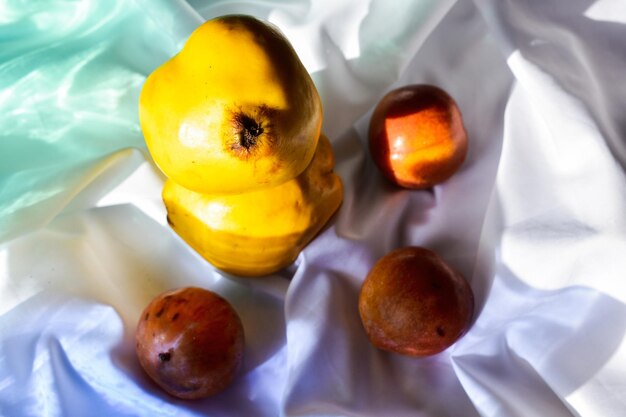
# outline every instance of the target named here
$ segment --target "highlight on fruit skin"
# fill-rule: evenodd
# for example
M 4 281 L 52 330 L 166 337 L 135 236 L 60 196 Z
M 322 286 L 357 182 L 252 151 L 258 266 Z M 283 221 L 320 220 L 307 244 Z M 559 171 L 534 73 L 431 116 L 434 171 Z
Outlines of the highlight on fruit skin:
M 166 392 L 181 399 L 196 399 L 205 398 L 216 394 L 227 388 L 234 380 L 243 360 L 245 341 L 243 327 L 239 316 L 227 300 L 212 291 L 196 287 L 186 287 L 165 292 L 154 298 L 142 312 L 136 330 L 136 353 L 142 367 L 148 376 Z
M 312 159 L 321 130 L 322 106 L 318 92 L 309 74 L 286 37 L 273 25 L 247 15 L 225 15 L 206 21 L 193 32 L 181 51 L 150 74 L 143 85 L 139 100 L 139 119 L 148 149 L 156 164 L 168 178 L 193 191 L 214 194 L 234 194 L 278 185 L 301 174 Z
M 468 152 L 468 139 L 461 113 L 456 102 L 447 92 L 438 87 L 425 84 L 414 84 L 404 86 L 388 92 L 378 103 L 371 117 L 368 132 L 369 152 L 375 164 L 384 177 L 396 185 L 411 189 L 421 189 L 430 188 L 447 180 L 462 166 Z
M 377 261 L 364 280 L 359 296 L 359 312 L 363 326 L 371 343 L 379 349 L 410 356 L 419 357 L 437 354 L 454 344 L 470 327 L 474 309 L 474 296 L 470 286 L 463 276 L 453 270 L 433 251 L 419 247 L 404 247 L 389 252 Z
M 340 177 L 333 172 L 334 156 L 329 139 L 322 135 L 311 163 L 298 177 L 276 186 L 246 193 L 231 195 L 212 195 L 193 192 L 170 180 L 165 181 L 162 196 L 167 210 L 169 224 L 176 233 L 203 257 L 218 269 L 237 276 L 254 277 L 269 275 L 293 263 L 304 247 L 319 233 L 339 207 L 343 199 L 343 187 Z

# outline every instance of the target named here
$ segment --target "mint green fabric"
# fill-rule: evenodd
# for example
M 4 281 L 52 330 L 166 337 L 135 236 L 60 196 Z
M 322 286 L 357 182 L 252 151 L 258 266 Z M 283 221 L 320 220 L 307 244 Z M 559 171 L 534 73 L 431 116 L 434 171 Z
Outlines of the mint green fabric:
M 185 20 L 169 12 L 175 9 L 180 16 L 180 4 L 172 1 L 152 1 L 147 4 L 126 0 L 104 1 L 62 1 L 0 0 L 0 243 L 42 226 L 67 207 L 94 179 L 103 177 L 103 171 L 114 170 L 119 175 L 109 175 L 110 187 L 99 185 L 99 192 L 92 199 L 102 194 L 141 162 L 142 158 L 120 158 L 117 153 L 133 147 L 146 155 L 137 115 L 137 100 L 144 77 L 176 51 L 197 22 L 184 23 L 195 18 L 192 12 Z

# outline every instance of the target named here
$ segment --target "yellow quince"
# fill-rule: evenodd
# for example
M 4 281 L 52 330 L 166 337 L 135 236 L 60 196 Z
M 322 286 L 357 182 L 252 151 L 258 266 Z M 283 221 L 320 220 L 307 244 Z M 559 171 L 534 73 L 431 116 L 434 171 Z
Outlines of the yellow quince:
M 154 160 L 166 176 L 187 189 L 203 193 L 218 194 L 239 193 L 277 185 L 295 178 L 308 166 L 316 149 L 322 122 L 322 110 L 320 98 L 311 78 L 287 39 L 275 28 L 250 16 L 228 15 L 209 20 L 194 31 L 180 52 L 153 72 L 147 79 L 141 91 L 139 109 L 140 122 L 148 148 Z
M 189 190 L 171 180 L 166 181 L 162 195 L 168 214 L 168 221 L 173 230 L 202 256 L 220 270 L 240 276 L 260 276 L 270 274 L 292 263 L 301 251 L 318 233 L 341 204 L 343 196 L 343 187 L 340 178 L 333 172 L 334 158 L 330 142 L 322 134 L 311 163 L 298 177 L 276 186 L 246 193 L 226 195 L 214 195 L 199 193 Z

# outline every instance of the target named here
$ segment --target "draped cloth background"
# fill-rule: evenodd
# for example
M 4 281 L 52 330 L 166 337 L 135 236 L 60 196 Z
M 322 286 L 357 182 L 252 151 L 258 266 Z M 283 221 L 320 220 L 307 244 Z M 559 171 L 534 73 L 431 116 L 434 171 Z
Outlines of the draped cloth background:
M 622 0 L 519 1 L 473 0 L 338 0 L 326 1 L 92 0 L 0 1 L 0 416 L 193 416 L 626 416 L 626 96 L 626 5 Z M 292 267 L 264 279 L 246 280 L 223 276 L 194 253 L 166 226 L 160 191 L 163 179 L 147 153 L 137 119 L 137 98 L 146 75 L 180 49 L 187 37 L 203 20 L 225 13 L 247 13 L 271 21 L 287 35 L 316 82 L 324 103 L 324 129 L 334 146 L 338 172 L 346 185 L 345 202 L 329 227 L 306 248 Z M 450 349 L 433 357 L 418 360 L 378 351 L 369 345 L 358 318 L 357 299 L 361 281 L 374 262 L 392 248 L 416 244 L 433 249 L 470 280 L 478 306 L 470 332 Z M 245 368 L 227 391 L 205 401 L 183 402 L 165 395 L 144 376 L 134 356 L 134 327 L 141 311 L 153 296 L 169 288 L 199 285 L 222 293 L 241 314 L 247 338 Z M 410 83 L 432 83 L 446 89 L 459 103 L 471 141 L 467 162 L 451 180 L 428 191 L 399 190 L 380 179 L 363 144 L 373 105 L 391 88 Z

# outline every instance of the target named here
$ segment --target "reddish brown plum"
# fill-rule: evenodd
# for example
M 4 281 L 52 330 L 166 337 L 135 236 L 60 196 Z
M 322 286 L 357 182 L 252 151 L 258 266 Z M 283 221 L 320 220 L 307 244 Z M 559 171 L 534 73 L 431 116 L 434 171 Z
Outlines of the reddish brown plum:
M 195 399 L 208 397 L 221 391 L 231 384 L 242 362 L 244 349 L 244 334 L 241 321 L 237 313 L 226 300 L 212 291 L 195 287 L 186 287 L 161 294 L 152 300 L 142 313 L 136 331 L 136 351 L 140 364 L 149 376 L 162 388 L 171 395 L 184 399 Z
M 470 285 L 461 275 L 451 269 L 435 252 L 419 247 L 405 247 L 390 252 L 377 261 L 364 280 L 359 297 L 359 310 L 362 322 L 369 339 L 373 345 L 380 349 L 416 357 L 433 355 L 446 349 L 459 339 L 469 328 L 474 310 L 474 298 Z

